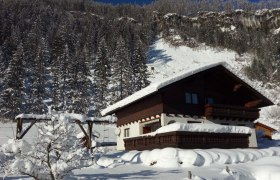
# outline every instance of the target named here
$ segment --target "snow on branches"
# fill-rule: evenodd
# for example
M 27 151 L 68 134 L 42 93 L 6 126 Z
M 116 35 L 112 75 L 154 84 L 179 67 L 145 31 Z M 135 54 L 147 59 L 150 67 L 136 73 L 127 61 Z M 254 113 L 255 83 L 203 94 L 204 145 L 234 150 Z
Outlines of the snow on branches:
M 19 173 L 22 174 L 27 175 L 36 179 L 64 179 L 72 174 L 72 170 L 80 168 L 86 166 L 91 165 L 92 161 L 87 159 L 88 153 L 87 149 L 82 146 L 79 139 L 76 136 L 77 132 L 75 131 L 74 124 L 71 124 L 65 121 L 58 120 L 48 121 L 49 122 L 40 123 L 38 126 L 38 135 L 33 143 L 30 144 L 23 140 L 11 140 L 5 145 L 3 147 L 5 153 L 13 154 L 15 157 L 15 159 L 10 165 L 9 173 L 15 174 Z

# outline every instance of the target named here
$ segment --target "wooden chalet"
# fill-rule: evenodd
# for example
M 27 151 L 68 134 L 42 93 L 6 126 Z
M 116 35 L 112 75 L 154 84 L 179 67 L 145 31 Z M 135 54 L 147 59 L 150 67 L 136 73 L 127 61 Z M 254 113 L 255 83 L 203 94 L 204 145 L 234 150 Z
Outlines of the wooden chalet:
M 141 150 L 155 148 L 171 147 L 192 148 L 218 148 L 257 147 L 255 131 L 253 122 L 259 117 L 259 108 L 271 105 L 273 104 L 267 97 L 255 89 L 243 80 L 225 63 L 217 63 L 187 72 L 166 80 L 166 81 L 153 84 L 118 102 L 102 111 L 102 115 L 114 114 L 118 117 L 117 126 L 117 142 L 119 150 L 128 149 L 136 149 Z M 244 135 L 228 135 L 216 133 L 209 134 L 205 133 L 178 133 L 174 132 L 165 134 L 157 135 L 154 137 L 142 137 L 141 135 L 154 131 L 160 127 L 174 122 L 189 123 L 201 123 L 202 127 L 204 123 L 213 123 L 225 125 L 244 126 L 250 127 L 254 130 L 250 137 Z
M 279 131 L 279 128 L 274 125 L 273 125 L 269 123 L 260 122 L 256 122 L 255 125 L 255 127 L 256 131 L 260 130 L 264 132 L 264 137 L 271 139 L 272 139 L 272 134 L 275 132 Z

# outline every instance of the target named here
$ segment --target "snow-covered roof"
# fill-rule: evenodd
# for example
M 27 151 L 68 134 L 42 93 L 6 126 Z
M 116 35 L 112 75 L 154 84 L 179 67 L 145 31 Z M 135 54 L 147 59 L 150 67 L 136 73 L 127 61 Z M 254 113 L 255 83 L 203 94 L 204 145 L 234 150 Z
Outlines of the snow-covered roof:
M 280 129 L 279 127 L 275 125 L 271 122 L 270 121 L 269 119 L 265 118 L 261 118 L 257 119 L 254 123 L 260 123 L 271 128 L 277 130 L 275 131 L 279 131 Z
M 47 114 L 20 114 L 16 116 L 15 119 L 33 119 L 38 120 L 47 119 L 51 119 L 51 116 Z
M 154 132 L 145 134 L 145 135 L 142 136 L 154 136 L 157 134 L 169 132 L 181 131 L 192 132 L 198 132 L 217 133 L 231 133 L 246 134 L 250 134 L 252 133 L 251 128 L 243 126 L 231 126 L 215 124 L 206 123 L 202 124 L 198 124 L 178 123 L 174 123 L 172 124 L 171 124 L 161 127 Z
M 108 107 L 102 111 L 100 112 L 103 116 L 108 114 L 113 113 L 117 110 L 122 108 L 147 96 L 152 94 L 156 92 L 160 89 L 166 86 L 183 79 L 190 76 L 206 70 L 220 65 L 224 67 L 235 75 L 241 79 L 253 88 L 257 90 L 257 91 L 268 99 L 272 101 L 268 94 L 258 87 L 253 85 L 250 80 L 249 80 L 245 77 L 240 75 L 240 73 L 236 72 L 235 72 L 234 68 L 229 65 L 228 63 L 224 62 L 216 62 L 218 63 L 213 63 L 206 65 L 205 66 L 193 69 L 189 69 L 188 71 L 182 72 L 175 76 L 166 79 L 160 82 L 158 82 L 154 83 L 139 91 L 138 91 L 122 100 Z
M 81 114 L 73 113 L 63 113 L 55 112 L 51 114 L 20 114 L 15 117 L 15 119 L 20 119 L 39 120 L 52 120 L 52 119 L 64 121 L 78 120 L 82 122 L 89 121 L 95 121 L 95 122 L 99 121 L 101 122 L 105 121 L 113 123 L 117 121 L 117 118 L 114 116 L 110 116 L 110 115 L 103 117 L 89 117 L 85 115 Z

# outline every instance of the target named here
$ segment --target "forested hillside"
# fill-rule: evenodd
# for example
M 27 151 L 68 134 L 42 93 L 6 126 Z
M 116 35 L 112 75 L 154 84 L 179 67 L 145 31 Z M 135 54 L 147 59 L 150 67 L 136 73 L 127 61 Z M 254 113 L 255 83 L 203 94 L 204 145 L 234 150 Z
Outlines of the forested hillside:
M 115 6 L 88 1 L 74 0 L 1 0 L 0 5 L 0 113 L 1 118 L 11 119 L 18 113 L 43 113 L 47 111 L 47 105 L 51 105 L 54 109 L 98 116 L 101 109 L 119 100 L 148 85 L 147 52 L 149 47 L 157 36 L 161 36 L 175 45 L 179 45 L 172 38 L 179 35 L 183 41 L 179 43 L 195 48 L 200 42 L 211 46 L 236 50 L 239 54 L 250 53 L 254 58 L 251 65 L 245 68 L 251 78 L 260 80 L 266 83 L 279 83 L 280 77 L 280 46 L 279 42 L 280 34 L 280 9 L 255 11 L 261 8 L 276 8 L 280 3 L 276 0 L 250 3 L 245 0 L 218 1 L 204 0 L 200 1 L 186 0 L 159 0 L 149 5 L 142 7 L 135 5 L 121 5 Z

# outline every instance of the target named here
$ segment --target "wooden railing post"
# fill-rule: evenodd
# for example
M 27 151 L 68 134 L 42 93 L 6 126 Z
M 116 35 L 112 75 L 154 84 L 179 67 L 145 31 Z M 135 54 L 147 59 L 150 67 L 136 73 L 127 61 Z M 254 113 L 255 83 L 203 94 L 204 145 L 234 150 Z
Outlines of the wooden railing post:
M 88 149 L 91 149 L 92 147 L 92 132 L 93 122 L 91 121 L 87 121 L 88 127 L 88 134 L 89 140 L 88 145 Z
M 23 119 L 19 118 L 18 117 L 17 122 L 16 135 L 16 139 L 19 139 L 19 134 L 21 134 L 22 128 L 22 120 Z
M 86 141 L 87 149 L 90 149 L 91 148 L 90 145 L 91 142 L 89 142 L 89 136 L 88 135 L 81 124 L 81 121 L 77 120 L 74 121 L 78 124 L 78 125 L 84 134 L 86 138 L 87 143 Z

